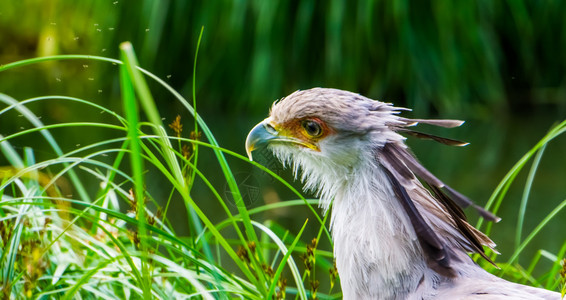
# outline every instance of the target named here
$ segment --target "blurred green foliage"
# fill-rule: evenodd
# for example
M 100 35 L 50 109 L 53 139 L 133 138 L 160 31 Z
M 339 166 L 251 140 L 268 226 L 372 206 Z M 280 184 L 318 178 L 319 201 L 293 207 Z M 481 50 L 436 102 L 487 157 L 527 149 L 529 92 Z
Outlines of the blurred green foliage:
M 271 0 L 77 0 L 2 0 L 0 4 L 0 65 L 32 57 L 61 54 L 82 54 L 119 58 L 118 44 L 131 40 L 138 55 L 140 65 L 163 79 L 191 101 L 193 64 L 198 35 L 204 26 L 196 77 L 198 110 L 226 147 L 242 152 L 246 132 L 265 115 L 272 102 L 296 90 L 319 86 L 338 88 L 358 92 L 369 97 L 413 108 L 417 117 L 425 117 L 427 113 L 472 120 L 472 124 L 457 131 L 455 138 L 473 142 L 469 150 L 460 152 L 417 143 L 411 145 L 427 167 L 483 204 L 489 193 L 513 163 L 535 143 L 554 120 L 565 118 L 566 110 L 566 2 L 557 0 L 455 1 L 379 1 L 313 0 L 293 1 Z M 118 67 L 90 61 L 52 61 L 0 73 L 0 92 L 21 100 L 42 95 L 65 95 L 83 98 L 112 110 L 122 111 Z M 537 199 L 524 228 L 531 228 L 552 208 L 557 197 L 563 200 L 564 156 L 565 143 L 561 140 L 549 149 L 541 172 L 533 193 Z M 111 122 L 111 116 L 59 101 L 43 101 L 27 105 L 48 124 L 78 121 Z M 178 113 L 188 115 L 167 91 L 153 84 L 152 92 L 167 125 Z M 66 149 L 84 144 L 86 139 L 110 138 L 106 132 L 62 129 L 56 131 Z M 506 222 L 494 233 L 503 254 L 512 254 L 514 222 Z M 7 135 L 31 126 L 12 111 L 0 119 L 0 134 Z M 563 244 L 563 218 L 559 218 L 555 231 L 533 243 L 554 251 Z M 26 141 L 13 139 L 17 149 L 32 143 L 38 157 L 49 154 L 38 140 Z M 287 223 L 296 233 L 307 216 L 299 215 Z M 515 212 L 510 204 L 500 215 L 508 221 Z M 202 166 L 211 163 L 203 154 Z M 509 111 L 523 113 L 507 118 Z M 247 167 L 234 161 L 235 169 Z M 183 216 L 172 216 L 172 220 L 185 220 Z M 295 196 L 282 194 L 281 200 Z M 516 191 L 510 198 L 520 198 Z
M 205 28 L 197 77 L 199 104 L 204 111 L 264 113 L 271 102 L 295 90 L 319 86 L 347 89 L 375 98 L 414 108 L 423 116 L 424 112 L 483 117 L 508 109 L 525 109 L 542 103 L 566 112 L 566 80 L 566 2 L 557 0 L 539 1 L 519 0 L 497 1 L 350 1 L 342 0 L 320 1 L 241 0 L 207 1 L 141 0 L 20 0 L 7 0 L 0 3 L 0 64 L 36 56 L 60 54 L 85 54 L 118 57 L 118 43 L 127 40 L 138 50 L 142 66 L 168 80 L 178 90 L 190 96 L 195 45 L 201 26 Z M 87 66 L 75 63 L 52 63 L 49 67 L 26 75 L 24 83 L 31 85 L 22 90 L 22 79 L 14 72 L 0 76 L 0 91 L 19 97 L 29 97 L 48 89 L 67 94 L 90 93 L 107 105 L 118 97 L 116 72 L 105 66 Z M 75 84 L 58 84 L 67 81 Z

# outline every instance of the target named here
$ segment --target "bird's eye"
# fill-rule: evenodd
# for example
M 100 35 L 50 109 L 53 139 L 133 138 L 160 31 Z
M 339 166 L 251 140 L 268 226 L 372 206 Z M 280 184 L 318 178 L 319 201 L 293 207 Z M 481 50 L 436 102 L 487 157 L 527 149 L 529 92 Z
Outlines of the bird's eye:
M 316 122 L 312 120 L 305 120 L 303 121 L 302 121 L 301 125 L 307 134 L 311 137 L 318 137 L 322 135 L 322 129 L 319 123 Z

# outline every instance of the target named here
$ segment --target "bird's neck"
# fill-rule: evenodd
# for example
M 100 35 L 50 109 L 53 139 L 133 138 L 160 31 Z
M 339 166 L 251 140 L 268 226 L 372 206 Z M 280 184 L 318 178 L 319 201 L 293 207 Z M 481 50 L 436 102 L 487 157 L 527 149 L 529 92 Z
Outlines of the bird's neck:
M 402 298 L 416 289 L 420 282 L 426 275 L 427 270 L 423 254 L 409 220 L 399 202 L 395 199 L 385 174 L 379 166 L 366 164 L 366 168 L 357 168 L 356 174 L 346 175 L 344 179 L 334 183 L 334 200 L 331 218 L 331 230 L 333 235 L 335 256 L 345 299 L 358 299 L 371 298 L 375 299 Z

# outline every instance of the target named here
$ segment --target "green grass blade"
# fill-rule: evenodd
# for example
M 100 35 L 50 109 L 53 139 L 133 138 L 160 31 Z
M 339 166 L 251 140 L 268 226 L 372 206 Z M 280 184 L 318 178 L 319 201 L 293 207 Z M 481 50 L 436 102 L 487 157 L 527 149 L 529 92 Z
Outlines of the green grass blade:
M 541 159 L 547 144 L 545 144 L 538 150 L 534 159 L 525 184 L 524 190 L 519 209 L 517 225 L 515 239 L 515 248 L 519 247 L 521 240 L 522 232 L 526 210 L 527 205 L 530 192 L 535 176 L 537 170 Z
M 306 226 L 309 220 L 307 219 L 291 245 L 288 249 L 281 240 L 270 230 L 261 224 L 253 221 L 254 225 L 262 229 L 263 232 L 267 233 L 278 246 L 281 251 L 284 255 L 277 269 L 270 285 L 269 291 L 267 295 L 267 299 L 270 299 L 273 295 L 278 280 L 282 272 L 284 267 L 288 264 L 290 268 L 296 283 L 298 291 L 298 295 L 303 299 L 307 299 L 306 289 L 302 283 L 302 279 L 298 269 L 294 261 L 289 259 L 291 254 L 299 241 Z
M 45 56 L 27 59 L 14 62 L 6 64 L 0 65 L 0 72 L 16 68 L 43 62 L 47 62 L 57 60 L 96 60 L 110 62 L 116 64 L 121 64 L 122 62 L 118 60 L 105 57 L 89 55 L 57 55 L 55 56 Z
M 530 159 L 541 147 L 566 131 L 566 120 L 553 128 L 531 149 L 518 161 L 504 177 L 493 192 L 485 206 L 487 210 L 493 206 L 492 212 L 496 213 L 504 198 L 511 184 L 520 171 Z M 480 218 L 476 226 L 479 230 L 485 219 Z M 491 222 L 487 229 L 485 230 L 486 234 L 489 234 L 491 226 Z
M 0 94 L 0 101 L 1 101 L 9 105 L 15 105 L 17 110 L 25 117 L 36 127 L 43 127 L 43 124 L 36 115 L 27 108 L 23 106 L 19 105 L 18 101 L 4 94 Z M 83 186 L 80 180 L 72 169 L 69 173 L 70 178 L 82 199 L 86 201 L 90 201 L 90 197 Z M 63 155 L 63 152 L 54 138 L 48 130 L 42 130 L 41 133 L 48 142 L 57 155 Z
M 204 28 L 204 25 L 201 29 L 197 43 L 194 60 L 193 67 L 192 89 L 193 107 L 195 115 L 197 111 L 196 100 L 196 72 L 197 60 Z M 197 166 L 198 164 L 198 144 L 194 144 L 193 154 L 194 156 L 194 165 Z M 194 119 L 194 128 L 195 136 L 198 136 L 198 121 L 196 117 L 192 119 Z M 194 175 L 190 177 L 189 188 L 191 189 L 193 185 L 194 181 Z
M 20 156 L 19 155 L 8 141 L 9 140 L 2 135 L 0 135 L 0 149 L 4 155 L 7 159 L 11 166 L 13 166 L 17 168 L 22 168 L 24 167 L 24 163 Z
M 537 234 L 541 231 L 543 227 L 547 225 L 560 211 L 566 207 L 566 200 L 564 200 L 547 215 L 535 228 L 525 239 L 521 244 L 514 252 L 506 264 L 510 265 L 516 261 L 519 255 Z M 501 276 L 508 271 L 508 266 L 501 271 Z
M 134 92 L 134 87 L 130 70 L 135 67 L 129 59 L 127 51 L 131 49 L 131 45 L 125 44 L 121 44 L 121 55 L 124 62 L 120 69 L 121 87 L 124 108 L 128 125 L 128 135 L 130 150 L 130 160 L 132 167 L 132 176 L 134 180 L 134 186 L 133 188 L 137 205 L 138 231 L 141 238 L 140 244 L 142 253 L 142 276 L 143 280 L 140 282 L 144 297 L 147 300 L 151 299 L 151 281 L 147 259 L 147 251 L 145 237 L 147 236 L 146 227 L 144 195 L 144 170 L 143 161 L 141 155 L 141 141 L 138 135 L 139 112 Z

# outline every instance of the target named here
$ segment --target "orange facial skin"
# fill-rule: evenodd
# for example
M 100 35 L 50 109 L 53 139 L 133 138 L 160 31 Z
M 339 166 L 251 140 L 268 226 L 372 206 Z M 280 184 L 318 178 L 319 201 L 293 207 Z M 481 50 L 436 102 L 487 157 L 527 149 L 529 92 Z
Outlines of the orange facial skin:
M 320 152 L 317 142 L 323 139 L 327 136 L 334 133 L 334 130 L 327 126 L 328 125 L 317 117 L 306 117 L 304 118 L 291 120 L 282 124 L 278 124 L 272 121 L 269 122 L 270 127 L 271 126 L 278 132 L 279 136 L 283 136 L 297 141 L 299 145 L 312 149 L 316 151 Z M 319 135 L 315 136 L 310 135 L 307 131 L 302 125 L 304 120 L 308 120 L 316 123 L 321 127 L 321 132 Z

